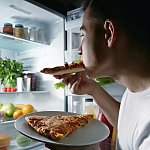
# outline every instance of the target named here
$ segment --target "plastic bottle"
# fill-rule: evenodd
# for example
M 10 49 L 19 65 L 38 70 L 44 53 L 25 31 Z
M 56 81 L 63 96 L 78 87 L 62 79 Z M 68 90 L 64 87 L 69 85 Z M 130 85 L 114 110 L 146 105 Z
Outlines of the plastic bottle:
M 93 114 L 94 116 L 94 118 L 96 118 L 96 114 L 94 108 L 93 99 L 91 98 L 86 98 L 85 101 L 85 114 Z

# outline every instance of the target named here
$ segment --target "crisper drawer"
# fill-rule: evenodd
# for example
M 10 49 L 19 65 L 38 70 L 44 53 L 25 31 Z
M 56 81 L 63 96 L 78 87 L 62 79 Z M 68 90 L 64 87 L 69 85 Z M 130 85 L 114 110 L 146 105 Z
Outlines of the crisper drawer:
M 43 145 L 43 143 L 36 141 L 25 136 L 21 134 L 15 129 L 14 125 L 14 121 L 10 121 L 8 122 L 0 123 L 0 150 L 2 149 L 3 150 L 24 150 L 29 149 L 27 150 L 33 149 L 37 149 Z M 3 148 L 2 146 L 3 144 Z M 8 144 L 8 148 L 7 146 Z

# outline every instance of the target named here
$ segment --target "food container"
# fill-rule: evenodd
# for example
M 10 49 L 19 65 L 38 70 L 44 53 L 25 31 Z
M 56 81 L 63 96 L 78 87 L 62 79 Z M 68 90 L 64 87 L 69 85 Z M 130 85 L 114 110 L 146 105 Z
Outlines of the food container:
M 16 137 L 16 142 L 19 147 L 25 147 L 30 145 L 32 141 L 33 140 L 24 135 L 19 133 Z
M 10 139 L 11 139 L 10 135 L 6 133 L 0 133 L 0 150 L 7 150 L 10 143 Z
M 13 25 L 10 23 L 5 23 L 3 29 L 3 33 L 13 35 Z
M 22 24 L 16 24 L 15 27 L 14 32 L 14 36 L 20 38 L 24 38 L 24 28 Z
M 14 121 L 5 121 L 7 122 L 0 123 L 0 150 L 23 150 L 32 149 L 36 147 L 37 148 L 39 146 L 44 145 L 43 143 L 33 140 L 29 138 L 22 138 L 22 137 L 20 138 L 20 133 L 16 130 L 14 125 Z M 18 144 L 17 142 L 18 138 L 20 143 Z M 20 139 L 26 139 L 24 141 Z M 18 137 L 19 135 L 19 139 Z

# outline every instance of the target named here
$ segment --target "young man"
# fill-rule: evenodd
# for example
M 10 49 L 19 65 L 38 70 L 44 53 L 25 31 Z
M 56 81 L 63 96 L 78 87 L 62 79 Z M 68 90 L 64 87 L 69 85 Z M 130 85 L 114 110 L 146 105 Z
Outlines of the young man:
M 68 86 L 71 92 L 77 94 L 88 94 L 92 96 L 111 124 L 118 129 L 117 144 L 117 149 L 126 150 L 146 150 L 150 149 L 150 70 L 150 44 L 149 40 L 150 32 L 149 9 L 147 1 L 129 0 L 87 0 L 83 6 L 84 13 L 83 22 L 81 28 L 81 35 L 83 38 L 80 49 L 83 61 L 87 71 L 70 75 L 69 74 L 57 76 L 55 76 Z M 121 104 L 116 101 L 98 85 L 91 79 L 95 77 L 104 77 L 109 76 L 126 87 L 127 89 L 124 94 L 122 99 Z

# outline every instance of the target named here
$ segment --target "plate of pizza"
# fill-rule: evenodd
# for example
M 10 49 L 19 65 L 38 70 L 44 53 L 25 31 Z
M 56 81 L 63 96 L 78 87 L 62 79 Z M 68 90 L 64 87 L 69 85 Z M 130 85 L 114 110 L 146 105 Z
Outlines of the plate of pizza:
M 94 144 L 102 141 L 107 138 L 110 132 L 108 127 L 102 122 L 96 119 L 93 118 L 95 117 L 91 114 L 79 114 L 67 112 L 59 111 L 43 111 L 39 112 L 36 112 L 24 115 L 18 118 L 15 122 L 15 128 L 21 133 L 35 140 L 46 143 L 50 143 L 59 145 L 70 146 L 84 146 Z

